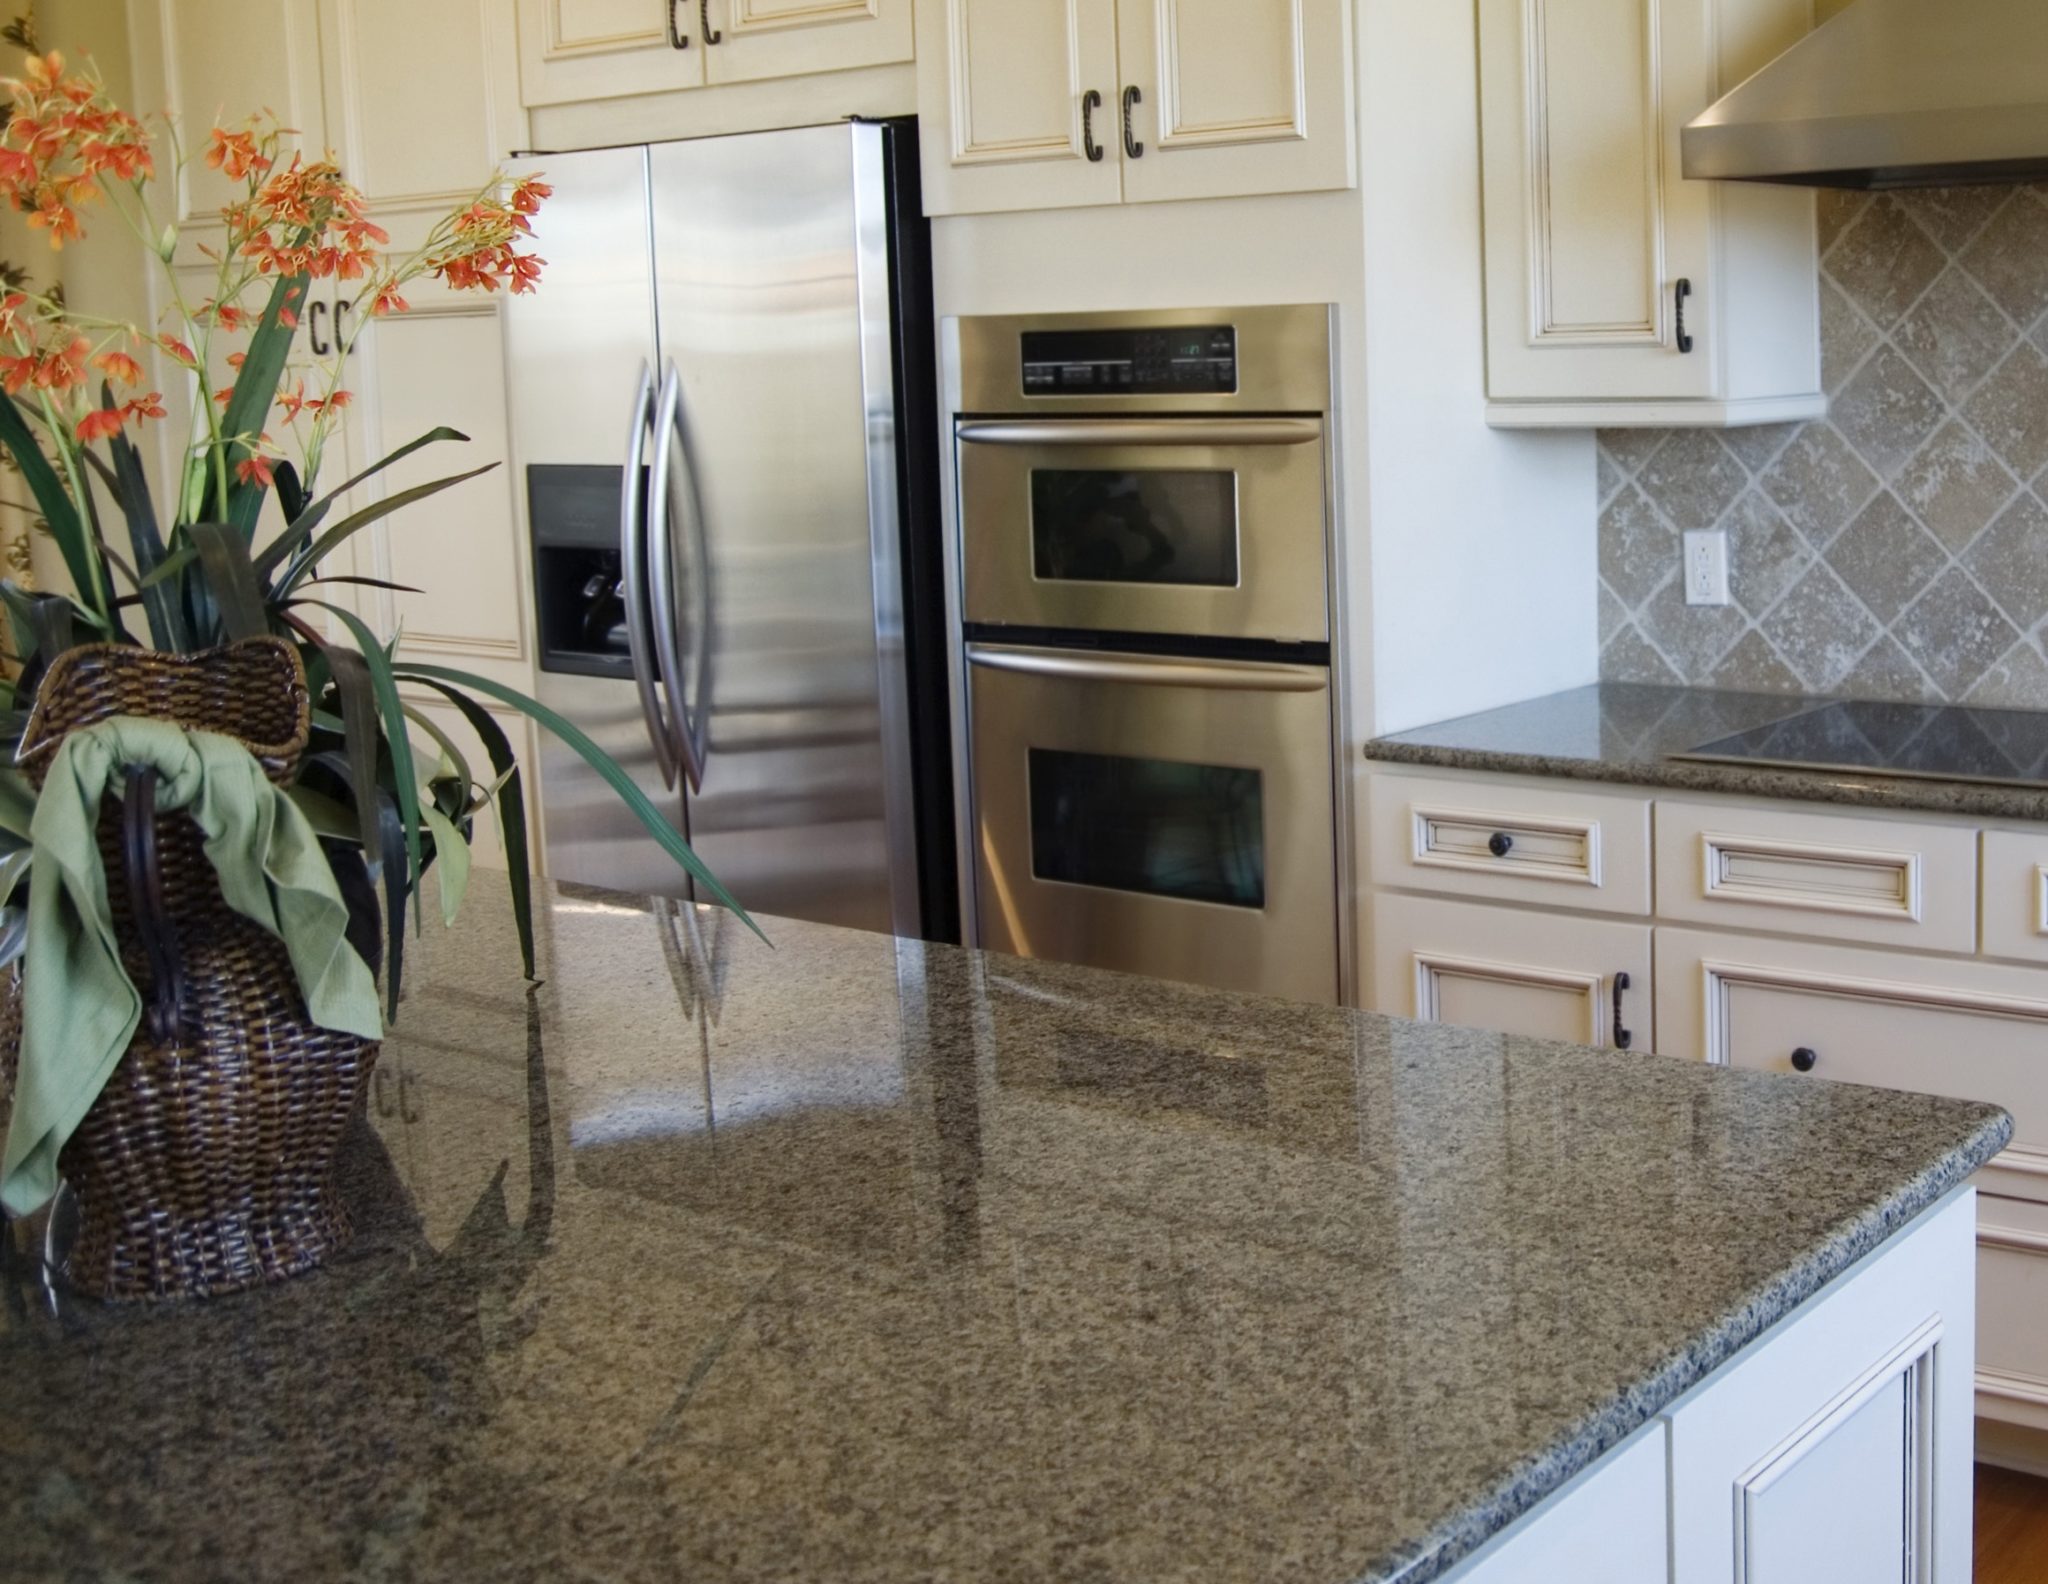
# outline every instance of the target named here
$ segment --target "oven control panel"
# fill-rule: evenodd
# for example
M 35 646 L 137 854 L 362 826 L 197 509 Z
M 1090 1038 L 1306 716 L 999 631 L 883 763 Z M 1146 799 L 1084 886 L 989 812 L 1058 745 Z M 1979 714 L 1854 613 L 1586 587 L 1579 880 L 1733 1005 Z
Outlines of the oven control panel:
M 1238 389 L 1237 336 L 1232 326 L 1193 326 L 1162 329 L 1111 328 L 1023 331 L 1021 337 L 1023 391 L 1028 395 L 1166 395 L 1233 394 Z

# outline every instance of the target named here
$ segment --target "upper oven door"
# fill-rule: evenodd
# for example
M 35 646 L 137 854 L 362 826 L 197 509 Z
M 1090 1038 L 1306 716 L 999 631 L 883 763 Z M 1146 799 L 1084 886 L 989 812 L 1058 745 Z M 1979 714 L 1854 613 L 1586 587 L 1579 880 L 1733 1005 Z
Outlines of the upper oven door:
M 1323 425 L 1316 417 L 1258 418 L 1044 418 L 960 419 L 957 424 L 965 619 L 971 623 L 1304 642 L 1328 640 Z

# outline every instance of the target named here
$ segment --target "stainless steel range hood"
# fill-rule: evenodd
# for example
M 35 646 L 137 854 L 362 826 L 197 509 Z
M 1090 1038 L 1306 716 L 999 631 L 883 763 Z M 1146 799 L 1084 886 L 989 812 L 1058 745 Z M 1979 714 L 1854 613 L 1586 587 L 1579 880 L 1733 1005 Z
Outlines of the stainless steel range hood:
M 2048 180 L 2048 0 L 1859 0 L 1716 103 L 1682 131 L 1682 164 L 1685 177 L 1863 189 Z

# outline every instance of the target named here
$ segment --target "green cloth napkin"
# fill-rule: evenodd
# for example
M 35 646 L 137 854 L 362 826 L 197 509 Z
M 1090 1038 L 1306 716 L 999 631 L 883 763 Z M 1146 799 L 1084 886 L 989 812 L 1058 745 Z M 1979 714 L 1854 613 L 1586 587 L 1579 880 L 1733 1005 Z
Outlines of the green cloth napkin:
M 186 730 L 167 722 L 123 716 L 69 734 L 55 756 L 30 825 L 32 848 L 21 1048 L 11 1119 L 0 1157 L 0 1202 L 17 1214 L 29 1214 L 55 1194 L 59 1153 L 101 1091 L 140 1024 L 141 998 L 121 964 L 95 830 L 103 793 L 128 764 L 145 764 L 159 771 L 158 810 L 188 809 L 205 835 L 204 847 L 229 906 L 283 940 L 314 1024 L 369 1039 L 381 1036 L 380 1006 L 371 971 L 345 939 L 347 910 L 309 822 L 241 744 L 226 736 Z

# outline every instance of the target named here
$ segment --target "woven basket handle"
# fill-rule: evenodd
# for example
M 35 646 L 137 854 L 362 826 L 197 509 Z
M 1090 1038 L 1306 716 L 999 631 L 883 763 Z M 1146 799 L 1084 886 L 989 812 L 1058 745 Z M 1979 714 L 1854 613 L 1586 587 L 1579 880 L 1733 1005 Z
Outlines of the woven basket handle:
M 152 766 L 132 763 L 126 767 L 122 836 L 124 871 L 133 918 L 149 963 L 152 982 L 145 1004 L 145 1024 L 150 1040 L 159 1045 L 174 1044 L 182 1028 L 186 982 L 167 901 L 159 857 L 155 797 L 159 772 Z

